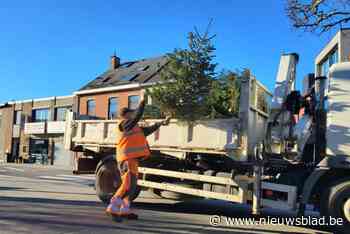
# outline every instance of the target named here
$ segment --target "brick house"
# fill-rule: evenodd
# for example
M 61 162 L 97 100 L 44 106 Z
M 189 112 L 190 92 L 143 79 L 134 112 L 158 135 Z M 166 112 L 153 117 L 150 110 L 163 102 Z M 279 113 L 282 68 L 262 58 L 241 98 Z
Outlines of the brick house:
M 83 87 L 78 91 L 74 93 L 76 95 L 75 102 L 75 111 L 79 114 L 81 118 L 88 117 L 88 118 L 111 119 L 117 118 L 120 109 L 124 107 L 136 108 L 138 104 L 141 95 L 143 95 L 146 88 L 153 85 L 160 80 L 160 70 L 163 68 L 167 61 L 165 56 L 121 63 L 119 58 L 116 56 L 112 56 L 109 69 L 92 81 Z
M 137 107 L 141 96 L 144 95 L 145 89 L 153 85 L 160 80 L 160 71 L 167 62 L 167 58 L 164 56 L 120 63 L 120 58 L 115 55 L 111 57 L 109 69 L 84 86 L 79 90 L 74 93 L 74 103 L 73 110 L 77 115 L 78 119 L 114 119 L 118 118 L 120 109 L 124 107 L 128 107 L 133 109 Z M 90 158 L 88 153 L 85 155 L 81 153 L 74 153 L 74 160 L 73 171 L 94 171 L 96 167 L 97 161 Z
M 64 166 L 68 166 L 72 165 L 70 153 L 63 148 L 63 139 L 65 127 L 65 117 L 66 111 L 72 109 L 73 103 L 73 96 L 65 96 L 61 97 L 53 97 L 10 102 L 4 105 L 0 106 L 0 119 L 1 123 L 0 127 L 1 131 L 0 136 L 0 160 L 11 162 L 15 162 L 21 159 L 27 163 L 52 164 Z

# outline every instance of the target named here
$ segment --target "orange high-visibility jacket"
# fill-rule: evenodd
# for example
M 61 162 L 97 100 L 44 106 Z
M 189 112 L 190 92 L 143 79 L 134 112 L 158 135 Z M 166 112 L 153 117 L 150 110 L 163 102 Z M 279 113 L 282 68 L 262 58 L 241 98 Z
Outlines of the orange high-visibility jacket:
M 141 128 L 137 125 L 136 125 L 129 131 L 121 131 L 118 125 L 117 136 L 117 161 L 124 161 L 128 159 L 135 158 L 146 157 L 150 156 L 150 150 L 145 136 Z

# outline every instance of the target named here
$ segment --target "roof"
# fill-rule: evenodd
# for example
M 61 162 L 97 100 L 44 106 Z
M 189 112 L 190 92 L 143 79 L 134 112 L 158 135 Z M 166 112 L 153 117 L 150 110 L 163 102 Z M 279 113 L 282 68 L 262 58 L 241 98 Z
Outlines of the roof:
M 0 109 L 3 108 L 11 107 L 12 106 L 8 103 L 1 103 L 0 105 Z
M 96 89 L 112 87 L 129 84 L 140 84 L 147 83 L 156 82 L 160 80 L 160 71 L 162 67 L 166 64 L 167 60 L 167 56 L 161 56 L 159 57 L 151 58 L 128 62 L 122 63 L 119 67 L 114 70 L 110 69 L 99 76 L 80 89 L 79 91 Z
M 54 96 L 42 98 L 27 99 L 23 100 L 12 100 L 4 103 L 0 103 L 0 108 L 6 107 L 10 106 L 14 104 L 18 104 L 32 102 L 48 101 L 53 100 L 71 99 L 73 99 L 74 95 L 67 95 L 65 96 Z

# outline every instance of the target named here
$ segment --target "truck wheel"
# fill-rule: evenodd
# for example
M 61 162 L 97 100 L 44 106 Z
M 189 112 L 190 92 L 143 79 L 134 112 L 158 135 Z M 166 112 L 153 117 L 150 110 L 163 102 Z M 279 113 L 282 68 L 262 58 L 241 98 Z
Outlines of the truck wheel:
M 101 160 L 97 166 L 96 173 L 95 172 L 96 180 L 95 184 L 96 192 L 98 197 L 103 203 L 108 204 L 110 200 L 116 191 L 119 187 L 121 183 L 121 179 L 116 160 L 113 156 L 108 156 Z M 142 190 L 138 187 L 134 194 L 130 195 L 130 200 L 135 200 Z
M 100 161 L 98 165 L 97 164 L 97 169 L 95 174 L 96 176 L 95 189 L 96 187 L 96 193 L 98 197 L 103 203 L 107 204 L 110 200 L 113 195 L 121 183 L 119 171 L 117 165 L 117 164 L 114 158 L 110 156 L 108 156 Z
M 321 210 L 321 215 L 323 216 L 335 218 L 342 218 L 343 222 L 343 226 L 333 226 L 339 231 L 344 233 L 350 229 L 350 178 L 346 178 L 339 181 L 330 185 L 321 195 L 321 202 L 320 206 Z

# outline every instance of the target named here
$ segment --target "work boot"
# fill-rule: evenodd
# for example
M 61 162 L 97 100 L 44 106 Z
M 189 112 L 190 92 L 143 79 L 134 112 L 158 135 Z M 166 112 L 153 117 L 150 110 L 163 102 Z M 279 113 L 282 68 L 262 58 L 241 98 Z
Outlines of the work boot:
M 130 220 L 136 220 L 138 219 L 138 215 L 134 213 L 130 212 L 130 211 L 127 207 L 127 209 L 123 207 L 121 208 L 120 209 L 120 214 L 119 212 L 120 217 L 129 219 Z
M 124 218 L 126 218 L 130 220 L 136 220 L 138 219 L 138 215 L 136 214 L 131 212 L 130 209 L 130 204 L 129 202 L 125 202 L 125 201 L 124 199 L 123 203 L 120 208 L 120 216 Z
M 121 216 L 117 215 L 118 216 L 114 215 L 111 215 L 113 221 L 118 222 L 122 222 L 123 220 Z
M 138 219 L 138 215 L 134 213 L 130 213 L 126 215 L 126 218 L 130 220 L 137 220 Z

